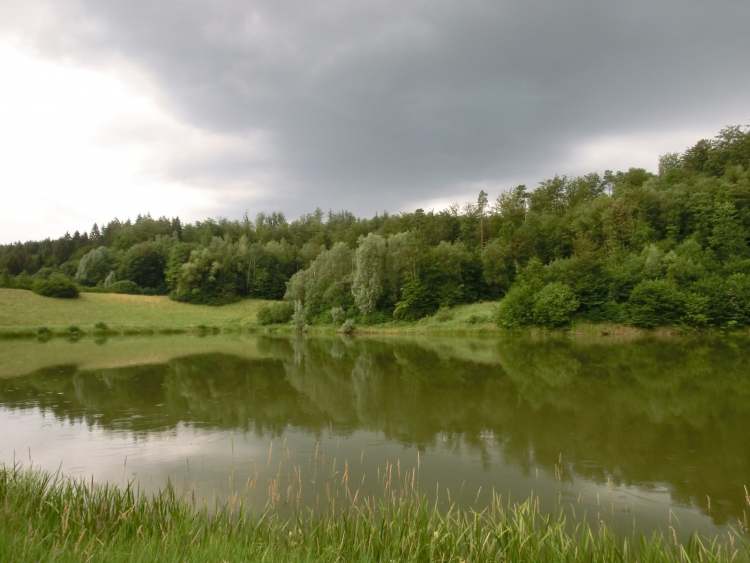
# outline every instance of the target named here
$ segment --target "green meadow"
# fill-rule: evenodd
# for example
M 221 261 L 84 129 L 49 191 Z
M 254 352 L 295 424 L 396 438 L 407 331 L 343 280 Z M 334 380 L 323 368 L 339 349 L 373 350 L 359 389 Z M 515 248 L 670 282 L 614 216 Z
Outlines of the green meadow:
M 213 329 L 233 331 L 258 328 L 257 314 L 260 309 L 272 301 L 248 299 L 229 304 L 216 306 L 190 304 L 175 301 L 166 296 L 149 296 L 108 293 L 81 293 L 78 299 L 59 299 L 41 296 L 26 290 L 0 288 L 0 335 L 13 336 L 42 336 L 48 329 L 50 335 L 69 335 L 71 326 L 80 329 L 81 334 L 88 333 L 132 334 L 154 332 L 186 332 Z M 391 322 L 357 327 L 360 332 L 477 332 L 498 331 L 493 319 L 497 302 L 483 302 L 442 309 L 433 315 L 416 321 Z M 335 326 L 310 326 L 311 331 L 330 332 Z M 292 328 L 275 325 L 274 329 Z
M 258 310 L 267 302 L 262 300 L 246 300 L 222 306 L 192 305 L 174 301 L 165 296 L 147 296 L 106 293 L 81 293 L 80 298 L 67 300 L 39 296 L 30 291 L 0 288 L 0 333 L 13 334 L 34 333 L 43 326 L 53 332 L 63 332 L 73 325 L 85 332 L 94 330 L 96 323 L 105 323 L 109 330 L 120 332 L 147 330 L 186 330 L 204 327 L 240 328 L 255 324 Z
M 101 336 L 150 334 L 157 333 L 168 334 L 257 331 L 290 333 L 296 330 L 291 323 L 263 326 L 258 323 L 258 311 L 274 301 L 257 299 L 247 299 L 224 305 L 201 305 L 175 301 L 166 296 L 150 296 L 107 293 L 81 293 L 77 299 L 59 299 L 41 296 L 26 290 L 0 288 L 0 338 L 47 337 L 55 336 L 78 337 L 86 335 Z M 500 328 L 496 322 L 498 301 L 487 301 L 441 308 L 432 315 L 413 321 L 390 321 L 373 324 L 356 324 L 356 332 L 360 334 L 404 335 L 421 334 L 469 335 L 507 333 L 507 329 Z M 643 329 L 621 324 L 578 321 L 564 330 L 529 327 L 513 331 L 529 336 L 563 333 L 579 339 L 598 339 L 602 337 L 622 339 L 638 338 L 647 334 L 651 336 L 672 336 L 690 329 L 678 327 L 661 327 L 654 329 Z M 328 334 L 336 332 L 340 327 L 330 324 L 314 324 L 306 327 L 307 332 L 314 334 Z

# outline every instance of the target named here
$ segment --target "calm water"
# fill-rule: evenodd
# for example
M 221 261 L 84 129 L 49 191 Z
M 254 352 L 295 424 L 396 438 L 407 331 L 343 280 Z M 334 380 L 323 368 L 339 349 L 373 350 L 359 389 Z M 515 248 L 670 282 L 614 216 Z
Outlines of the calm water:
M 315 508 L 340 493 L 342 482 L 366 495 L 381 495 L 388 471 L 394 481 L 414 479 L 417 487 L 442 501 L 481 508 L 493 489 L 507 498 L 522 499 L 534 492 L 549 509 L 561 505 L 579 517 L 602 518 L 619 530 L 677 527 L 684 533 L 696 530 L 707 533 L 739 526 L 748 508 L 743 487 L 750 481 L 750 346 L 742 339 L 580 343 L 567 340 L 424 338 L 291 338 L 214 336 L 129 339 L 0 343 L 0 462 L 15 462 L 116 483 L 136 481 L 142 490 L 154 490 L 170 480 L 182 492 L 210 505 L 236 496 L 260 510 L 270 500 L 282 508 L 299 505 Z

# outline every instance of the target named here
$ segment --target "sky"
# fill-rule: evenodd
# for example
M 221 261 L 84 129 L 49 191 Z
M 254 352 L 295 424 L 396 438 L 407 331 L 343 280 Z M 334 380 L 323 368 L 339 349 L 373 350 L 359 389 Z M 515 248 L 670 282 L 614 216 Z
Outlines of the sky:
M 545 178 L 640 166 L 655 171 L 660 154 L 682 150 L 727 125 L 750 123 L 750 3 L 746 0 L 369 0 L 246 0 L 2 0 L 0 14 L 0 243 L 49 237 L 144 213 L 195 220 L 279 210 L 291 219 L 315 209 L 347 209 L 365 217 L 384 210 L 440 209 L 451 203 L 471 200 L 483 188 L 493 197 L 520 182 L 532 187 Z

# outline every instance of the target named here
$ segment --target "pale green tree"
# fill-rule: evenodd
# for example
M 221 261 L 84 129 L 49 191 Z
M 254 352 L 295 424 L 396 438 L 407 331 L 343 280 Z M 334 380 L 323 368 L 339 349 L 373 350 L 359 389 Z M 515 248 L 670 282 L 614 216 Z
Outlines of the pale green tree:
M 102 246 L 88 252 L 82 257 L 79 263 L 75 276 L 76 281 L 85 285 L 95 285 L 104 281 L 110 272 L 116 268 L 117 262 L 115 255 L 109 248 Z
M 363 315 L 368 315 L 374 311 L 379 300 L 383 294 L 385 286 L 386 239 L 378 234 L 370 233 L 365 237 L 361 237 L 355 255 L 355 264 L 352 285 L 352 292 L 355 304 Z

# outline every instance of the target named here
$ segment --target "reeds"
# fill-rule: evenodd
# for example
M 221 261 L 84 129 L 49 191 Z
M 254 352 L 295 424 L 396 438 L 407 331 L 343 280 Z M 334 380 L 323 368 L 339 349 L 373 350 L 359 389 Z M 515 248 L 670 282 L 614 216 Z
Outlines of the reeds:
M 569 524 L 564 515 L 543 513 L 536 497 L 510 505 L 494 493 L 488 506 L 480 511 L 441 507 L 417 491 L 418 468 L 406 470 L 392 464 L 378 472 L 383 494 L 363 497 L 345 465 L 338 468 L 338 491 L 329 495 L 323 510 L 315 512 L 303 507 L 282 515 L 281 504 L 294 507 L 297 491 L 283 492 L 269 484 L 269 505 L 260 513 L 247 512 L 237 499 L 209 512 L 181 499 L 170 485 L 153 496 L 141 495 L 133 485 L 121 488 L 15 468 L 0 468 L 0 561 L 432 561 L 660 561 L 750 561 L 747 539 L 740 531 L 710 539 L 695 537 L 683 544 L 670 534 L 624 537 L 616 536 L 605 525 Z M 296 473 L 300 487 L 304 479 Z

